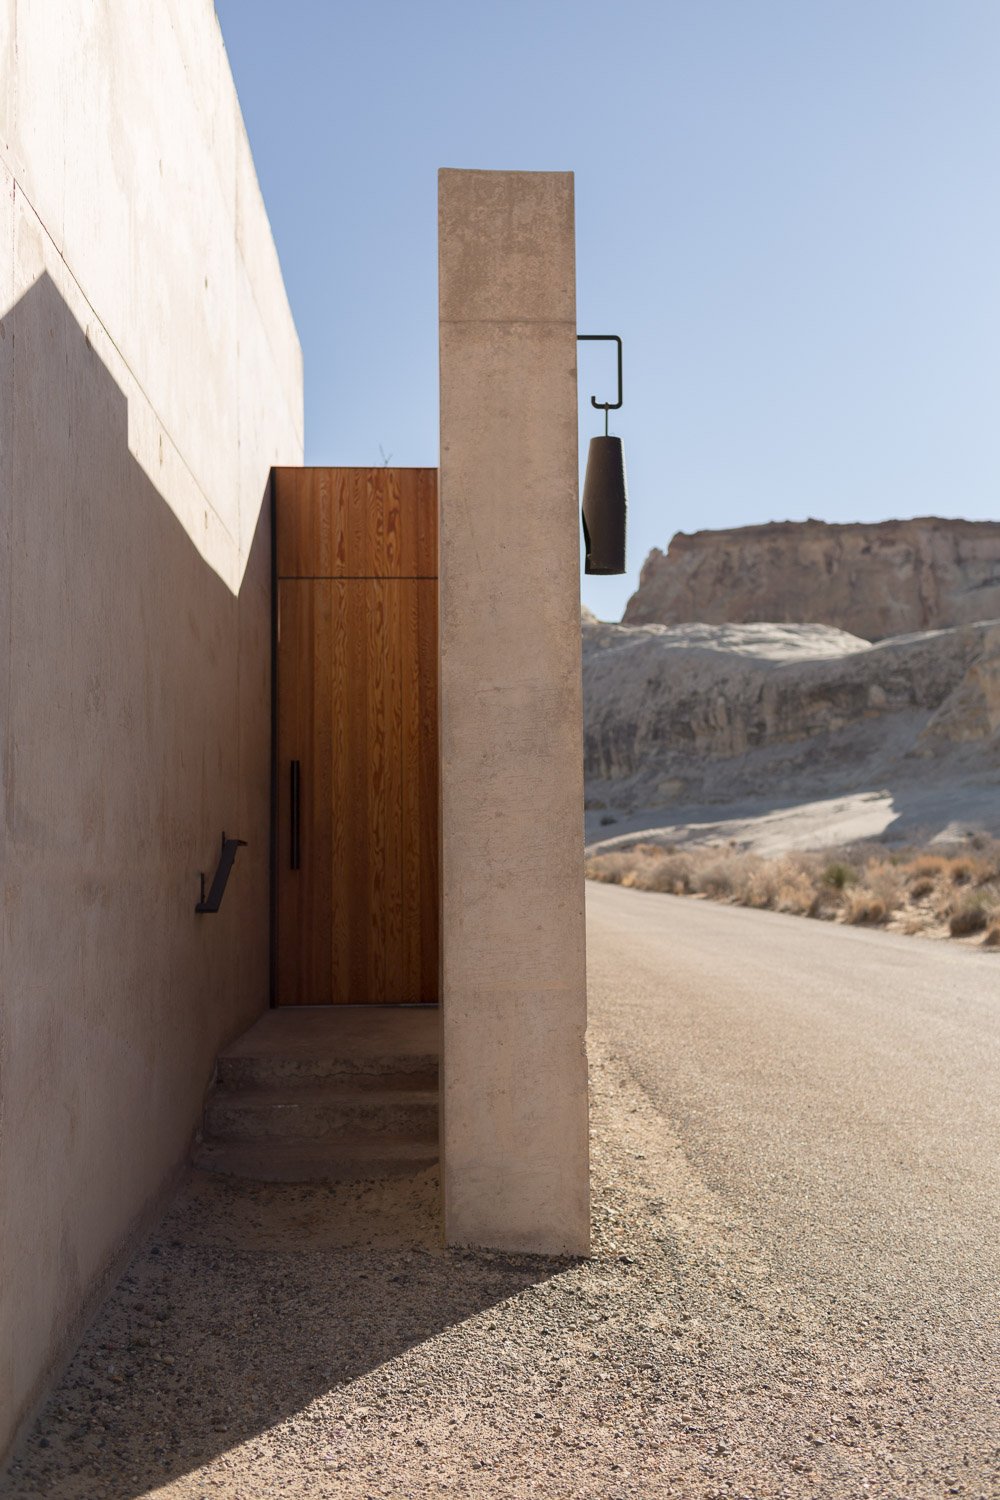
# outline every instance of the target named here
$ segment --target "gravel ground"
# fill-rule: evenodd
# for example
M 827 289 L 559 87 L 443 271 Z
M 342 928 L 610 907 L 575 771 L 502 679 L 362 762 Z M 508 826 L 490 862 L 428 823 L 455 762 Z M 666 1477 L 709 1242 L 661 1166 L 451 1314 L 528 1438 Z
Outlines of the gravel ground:
M 192 1173 L 155 1238 L 137 1258 L 97 1320 L 1 1490 L 11 1500 L 117 1500 L 121 1497 L 403 1497 L 705 1497 L 868 1497 L 995 1496 L 999 1491 L 988 1451 L 990 1433 L 970 1418 L 966 1445 L 934 1442 L 943 1393 L 968 1383 L 931 1329 L 921 1344 L 903 1348 L 877 1317 L 844 1320 L 827 1295 L 811 1301 L 787 1286 L 770 1250 L 694 1172 L 668 1124 L 597 1030 L 592 1033 L 595 1255 L 587 1262 L 444 1251 L 438 1243 L 436 1182 L 431 1175 L 398 1184 L 321 1188 L 247 1186 Z

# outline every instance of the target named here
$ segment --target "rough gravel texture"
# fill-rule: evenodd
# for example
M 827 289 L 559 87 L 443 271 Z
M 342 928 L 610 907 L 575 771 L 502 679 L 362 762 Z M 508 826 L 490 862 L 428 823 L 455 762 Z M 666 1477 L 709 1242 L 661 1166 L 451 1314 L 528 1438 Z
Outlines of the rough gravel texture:
M 845 1289 L 843 1263 L 825 1278 L 821 1251 L 799 1259 L 781 1235 L 773 1241 L 717 1171 L 695 1166 L 684 1120 L 674 1126 L 650 1076 L 637 1082 L 635 1018 L 609 973 L 622 972 L 623 956 L 601 939 L 594 949 L 593 1105 L 595 1257 L 587 1263 L 443 1250 L 438 1242 L 436 1182 L 432 1174 L 400 1183 L 322 1188 L 246 1185 L 193 1173 L 151 1244 L 140 1254 L 101 1314 L 1 1490 L 11 1500 L 117 1500 L 121 1497 L 425 1497 L 652 1497 L 873 1497 L 997 1496 L 995 1370 L 969 1350 L 997 1348 L 984 1306 L 981 1343 L 950 1343 L 950 1313 L 906 1312 L 907 1266 L 885 1255 L 893 1295 Z M 792 1175 L 771 1190 L 792 1199 L 801 1189 Z M 800 1204 L 803 1237 L 822 1207 Z M 652 903 L 688 912 L 691 905 L 651 896 Z

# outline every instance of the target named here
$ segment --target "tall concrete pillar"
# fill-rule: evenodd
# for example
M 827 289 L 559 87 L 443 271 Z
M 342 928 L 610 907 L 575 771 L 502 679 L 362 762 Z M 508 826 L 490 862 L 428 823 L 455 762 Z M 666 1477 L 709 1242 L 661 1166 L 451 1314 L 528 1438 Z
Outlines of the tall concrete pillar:
M 441 452 L 440 460 L 442 991 L 442 1141 L 447 1242 L 543 1253 L 584 1253 L 590 1248 L 584 898 L 582 844 L 582 733 L 573 174 L 447 171 L 439 177 Z

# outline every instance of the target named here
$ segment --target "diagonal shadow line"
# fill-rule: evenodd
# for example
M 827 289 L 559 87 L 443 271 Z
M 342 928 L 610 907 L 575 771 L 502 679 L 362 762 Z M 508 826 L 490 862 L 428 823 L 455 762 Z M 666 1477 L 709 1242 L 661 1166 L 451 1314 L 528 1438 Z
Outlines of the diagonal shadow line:
M 440 1249 L 438 1241 L 436 1172 L 380 1184 L 295 1186 L 236 1182 L 191 1172 L 162 1225 L 133 1263 L 90 1330 L 1 1493 L 13 1500 L 44 1494 L 51 1500 L 69 1500 L 99 1494 L 107 1500 L 132 1500 L 193 1470 L 305 1408 L 318 1397 L 342 1387 L 568 1268 L 569 1260 Z M 393 1379 L 396 1397 L 408 1387 L 397 1370 Z
M 44 272 L 0 317 L 0 530 L 5 568 L 0 594 L 0 746 L 3 780 L 0 1030 L 0 1448 L 32 1411 L 79 1336 L 137 1220 L 171 1181 L 197 1121 L 216 1052 L 266 1007 L 268 992 L 270 517 L 265 491 L 238 594 L 214 570 L 129 447 L 129 404 L 54 281 Z M 199 870 L 210 866 L 223 826 L 252 840 L 219 916 L 195 917 Z
M 95 1291 L 140 1208 L 170 1176 L 198 1117 L 214 1053 L 255 1018 L 238 1010 L 238 995 L 267 994 L 267 837 L 257 839 L 210 930 L 194 915 L 204 810 L 234 806 L 236 789 L 260 830 L 268 829 L 269 747 L 254 727 L 268 705 L 270 518 L 263 508 L 238 597 L 211 568 L 128 447 L 128 402 L 48 275 L 3 315 L 0 367 L 16 349 L 17 445 L 8 442 L 10 414 L 0 409 L 0 528 L 10 528 L 16 587 L 0 591 L 0 640 L 14 632 L 46 679 L 42 697 L 26 675 L 8 687 L 22 742 L 5 746 L 6 842 L 0 1151 L 0 1368 L 7 1418 L 30 1411 L 94 1305 Z M 352 1381 L 565 1268 L 566 1262 L 441 1250 L 436 1181 L 428 1178 L 360 1189 L 294 1188 L 222 1181 L 194 1173 L 92 1321 L 0 1486 L 2 1495 L 134 1500 Z M 221 697 L 240 742 L 238 755 L 203 755 L 206 726 L 219 723 Z M 176 720 L 191 755 L 173 764 L 164 740 Z

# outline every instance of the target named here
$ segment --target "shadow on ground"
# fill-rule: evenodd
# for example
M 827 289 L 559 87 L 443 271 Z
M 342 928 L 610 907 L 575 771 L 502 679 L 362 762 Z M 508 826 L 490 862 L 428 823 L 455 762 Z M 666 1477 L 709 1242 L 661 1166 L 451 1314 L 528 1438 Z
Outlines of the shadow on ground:
M 138 1255 L 98 1317 L 6 1478 L 4 1496 L 120 1500 L 145 1495 L 300 1411 L 321 1394 L 346 1385 L 419 1344 L 567 1268 L 567 1261 L 444 1250 L 440 1244 L 437 1173 L 431 1172 L 393 1182 L 308 1186 L 247 1183 L 191 1172 L 152 1241 Z

